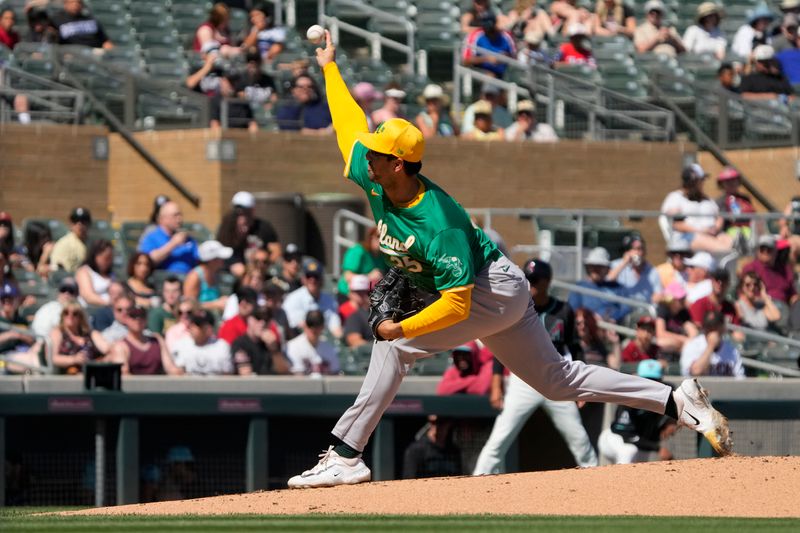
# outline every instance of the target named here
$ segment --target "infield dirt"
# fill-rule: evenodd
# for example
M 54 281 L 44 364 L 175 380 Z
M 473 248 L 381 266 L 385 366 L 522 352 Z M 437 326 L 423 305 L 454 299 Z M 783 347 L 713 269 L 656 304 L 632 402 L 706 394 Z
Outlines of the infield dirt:
M 63 514 L 116 515 L 126 514 L 149 515 L 296 514 L 321 513 L 423 515 L 515 514 L 520 515 L 640 515 L 679 516 L 776 517 L 800 517 L 797 497 L 800 492 L 800 457 L 734 457 L 689 460 L 477 477 L 439 478 L 382 482 L 322 489 L 282 490 L 177 501 L 121 506 L 71 512 Z

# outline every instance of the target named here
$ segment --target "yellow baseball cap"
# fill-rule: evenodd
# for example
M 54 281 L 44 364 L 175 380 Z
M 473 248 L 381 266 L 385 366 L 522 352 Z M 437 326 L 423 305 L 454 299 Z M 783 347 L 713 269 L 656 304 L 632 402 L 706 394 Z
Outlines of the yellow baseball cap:
M 423 156 L 425 145 L 424 138 L 420 130 L 404 119 L 394 118 L 381 123 L 374 133 L 357 133 L 357 140 L 369 149 L 380 153 L 393 155 L 405 161 L 412 162 L 420 162 Z

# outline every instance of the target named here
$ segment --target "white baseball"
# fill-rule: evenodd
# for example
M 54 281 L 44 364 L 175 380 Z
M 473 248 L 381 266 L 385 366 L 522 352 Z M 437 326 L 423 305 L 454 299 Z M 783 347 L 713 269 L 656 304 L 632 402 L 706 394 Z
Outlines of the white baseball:
M 318 44 L 322 42 L 324 38 L 324 27 L 315 24 L 308 28 L 306 35 L 308 40 L 313 44 Z

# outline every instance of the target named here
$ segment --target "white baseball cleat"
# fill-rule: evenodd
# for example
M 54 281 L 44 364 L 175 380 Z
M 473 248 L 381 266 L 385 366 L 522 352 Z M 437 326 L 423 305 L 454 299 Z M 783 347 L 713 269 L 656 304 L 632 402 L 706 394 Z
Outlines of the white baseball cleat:
M 674 393 L 676 403 L 680 411 L 678 419 L 679 424 L 692 429 L 703 435 L 719 455 L 724 456 L 733 454 L 733 445 L 727 419 L 712 406 L 707 393 L 700 385 L 696 379 L 685 379 Z
M 288 488 L 303 488 L 326 487 L 338 485 L 354 484 L 371 481 L 371 471 L 360 457 L 350 459 L 342 457 L 333 450 L 331 445 L 327 450 L 320 455 L 320 461 L 311 469 L 289 479 Z

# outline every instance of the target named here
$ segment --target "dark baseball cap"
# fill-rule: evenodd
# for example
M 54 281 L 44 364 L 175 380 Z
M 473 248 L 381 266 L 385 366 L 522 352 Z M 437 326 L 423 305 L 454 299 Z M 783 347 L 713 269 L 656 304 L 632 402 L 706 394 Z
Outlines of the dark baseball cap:
M 76 282 L 73 277 L 64 277 L 59 283 L 58 288 L 59 292 L 69 292 L 70 294 L 77 295 L 78 293 L 78 287 Z
M 293 243 L 288 243 L 284 250 L 283 257 L 288 260 L 298 259 L 298 260 L 302 257 L 302 253 L 297 245 Z
M 254 310 L 252 314 L 251 313 L 251 317 L 259 321 L 269 322 L 272 318 L 272 314 L 270 310 L 266 308 L 261 307 Z
M 495 13 L 491 10 L 487 10 L 478 15 L 477 20 L 477 25 L 483 29 L 492 28 L 496 26 L 497 17 Z
M 72 210 L 69 218 L 72 223 L 83 222 L 89 224 L 93 221 L 89 210 L 83 207 L 77 207 Z
M 722 268 L 718 268 L 713 271 L 710 275 L 711 278 L 717 281 L 724 282 L 730 282 L 730 274 L 726 269 Z
M 311 328 L 324 326 L 325 322 L 323 314 L 318 310 L 313 310 L 308 312 L 305 322 L 307 326 Z
M 523 272 L 530 283 L 535 283 L 543 279 L 552 280 L 552 269 L 549 263 L 540 259 L 534 258 L 530 258 L 523 266 Z
M 323 267 L 321 263 L 315 259 L 309 259 L 303 266 L 303 274 L 307 277 L 315 276 L 320 278 L 324 276 L 324 271 Z
M 251 304 L 256 305 L 258 301 L 258 295 L 257 291 L 250 287 L 241 287 L 237 292 L 237 296 L 240 302 L 245 301 Z
M 267 298 L 277 298 L 283 296 L 286 292 L 283 287 L 273 281 L 269 281 L 264 288 L 264 293 Z
M 16 298 L 20 293 L 16 286 L 10 283 L 6 282 L 0 288 L 0 298 Z
M 206 310 L 200 310 L 193 313 L 190 318 L 190 322 L 195 325 L 201 327 L 205 326 L 209 326 L 214 327 L 216 322 L 213 315 L 210 311 Z

